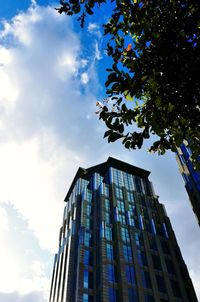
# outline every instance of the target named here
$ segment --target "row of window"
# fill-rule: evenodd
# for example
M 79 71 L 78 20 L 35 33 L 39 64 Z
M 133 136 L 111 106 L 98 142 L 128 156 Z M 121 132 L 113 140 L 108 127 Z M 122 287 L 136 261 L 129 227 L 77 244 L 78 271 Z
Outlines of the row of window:
M 134 190 L 138 192 L 138 193 L 145 194 L 144 184 L 142 183 L 142 179 L 141 179 L 138 177 L 127 173 L 123 173 L 122 171 L 112 168 L 112 173 L 111 171 L 112 177 L 112 179 L 115 184 L 119 186 L 125 186 L 127 190 L 133 191 Z M 147 189 L 147 183 L 145 183 L 145 188 Z M 148 190 L 147 194 L 149 194 L 149 190 L 150 191 L 148 188 L 147 192 Z
M 127 262 L 131 263 L 133 262 L 131 246 L 129 245 L 123 245 L 123 250 L 124 258 Z M 138 261 L 141 266 L 148 266 L 148 265 L 145 253 L 144 251 L 138 249 L 137 251 L 138 255 Z M 106 255 L 108 260 L 113 261 L 114 259 L 114 252 L 113 245 L 109 243 L 106 243 Z M 157 255 L 152 254 L 152 261 L 155 269 L 160 271 L 163 269 L 162 268 L 159 256 Z M 92 253 L 88 250 L 85 250 L 84 253 L 84 259 L 83 261 L 85 265 L 92 265 L 92 261 L 93 261 L 92 257 Z M 175 271 L 173 263 L 171 259 L 165 259 L 166 266 L 168 273 L 174 275 L 175 273 Z
M 139 302 L 137 292 L 135 288 L 128 288 L 128 301 L 126 302 Z M 108 291 L 109 297 L 109 302 L 118 302 L 119 300 L 117 289 L 110 287 Z M 147 293 L 144 293 L 144 301 L 147 302 L 156 302 L 153 296 Z M 90 295 L 86 293 L 84 293 L 83 296 L 83 302 L 93 302 L 93 297 Z M 160 302 L 168 302 L 168 300 L 160 298 Z
M 83 287 L 86 289 L 92 289 L 93 287 L 93 273 L 85 269 L 83 273 Z M 125 265 L 125 271 L 127 282 L 127 283 L 131 285 L 135 285 L 136 284 L 136 280 L 135 276 L 134 267 L 129 265 Z M 141 273 L 142 282 L 142 286 L 147 289 L 152 289 L 152 285 L 150 275 L 151 274 L 147 271 L 142 270 Z M 108 281 L 109 283 L 113 283 L 117 282 L 117 280 L 115 270 L 115 266 L 112 264 L 107 264 L 107 275 Z M 155 275 L 158 291 L 165 294 L 167 292 L 165 282 L 163 277 L 159 275 Z M 172 290 L 175 297 L 181 297 L 181 293 L 180 288 L 178 282 L 174 280 L 170 280 Z

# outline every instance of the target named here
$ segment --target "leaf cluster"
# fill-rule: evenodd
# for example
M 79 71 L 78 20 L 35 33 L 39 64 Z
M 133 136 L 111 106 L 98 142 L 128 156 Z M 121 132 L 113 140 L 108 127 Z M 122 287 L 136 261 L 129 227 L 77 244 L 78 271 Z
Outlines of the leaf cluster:
M 108 77 L 105 84 L 108 96 L 114 101 L 115 110 L 106 105 L 102 109 L 99 116 L 106 124 L 109 130 L 105 134 L 110 143 L 120 138 L 125 147 L 130 149 L 141 148 L 145 139 L 149 139 L 151 134 L 155 134 L 155 140 L 149 150 L 163 155 L 168 148 L 174 151 L 184 140 L 191 141 L 192 159 L 195 165 L 199 165 L 196 159 L 200 153 L 200 71 L 200 2 L 196 0 L 119 0 L 114 0 L 115 7 L 109 20 L 104 26 L 104 33 L 108 38 L 107 53 L 113 60 L 112 68 L 107 69 Z M 79 19 L 83 27 L 85 16 L 94 12 L 95 5 L 99 5 L 106 0 L 70 0 L 61 2 L 61 7 L 58 9 L 59 13 L 73 14 L 80 13 Z M 129 131 L 132 124 L 137 124 L 137 130 Z M 128 100 L 133 100 L 132 106 L 127 104 Z

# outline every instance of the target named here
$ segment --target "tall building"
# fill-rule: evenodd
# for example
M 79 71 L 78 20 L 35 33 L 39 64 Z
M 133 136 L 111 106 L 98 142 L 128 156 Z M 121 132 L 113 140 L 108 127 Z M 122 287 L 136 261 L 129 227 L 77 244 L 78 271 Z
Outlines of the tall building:
M 187 142 L 185 141 L 186 142 L 179 147 L 181 148 L 177 148 L 177 153 L 176 157 L 179 167 L 179 169 L 181 173 L 185 183 L 185 187 L 189 196 L 189 199 L 191 203 L 192 207 L 193 210 L 197 218 L 199 224 L 200 226 L 200 171 L 196 171 L 194 168 L 192 163 L 190 159 L 191 154 L 191 150 Z
M 49 302 L 154 302 L 197 302 L 193 286 L 179 248 L 173 231 L 163 205 L 158 202 L 158 198 L 155 194 L 151 183 L 148 179 L 150 172 L 109 157 L 106 162 L 87 169 L 79 168 L 65 199 L 66 204 L 63 217 L 63 223 L 60 231 L 58 252 L 55 257 Z

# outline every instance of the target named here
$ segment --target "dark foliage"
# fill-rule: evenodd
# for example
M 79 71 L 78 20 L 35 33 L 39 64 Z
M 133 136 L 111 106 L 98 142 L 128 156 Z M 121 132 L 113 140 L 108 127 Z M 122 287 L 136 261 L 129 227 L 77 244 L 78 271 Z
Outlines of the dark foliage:
M 149 138 L 151 134 L 156 134 L 154 142 L 149 150 L 163 155 L 168 148 L 174 151 L 185 139 L 191 141 L 191 148 L 193 152 L 192 159 L 195 165 L 199 165 L 196 160 L 200 152 L 200 27 L 200 0 L 142 0 L 121 0 L 113 0 L 115 6 L 110 19 L 104 26 L 104 32 L 108 37 L 107 54 L 113 58 L 113 65 L 108 71 L 108 78 L 106 82 L 107 92 L 109 101 L 102 105 L 99 103 L 99 116 L 106 124 L 109 129 L 105 134 L 109 142 L 121 139 L 125 147 L 130 149 L 141 148 L 144 140 Z M 82 27 L 87 14 L 93 14 L 95 8 L 107 0 L 70 0 L 68 1 L 60 1 L 61 5 L 58 9 L 59 13 L 66 13 L 67 15 L 80 14 L 79 18 Z M 132 124 L 138 125 L 136 130 L 130 130 Z M 127 103 L 130 99 L 133 103 Z

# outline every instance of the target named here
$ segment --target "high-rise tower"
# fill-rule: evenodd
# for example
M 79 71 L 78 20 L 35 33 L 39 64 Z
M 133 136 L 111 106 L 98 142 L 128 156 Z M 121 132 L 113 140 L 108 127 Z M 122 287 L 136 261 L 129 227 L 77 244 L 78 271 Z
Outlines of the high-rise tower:
M 179 165 L 179 169 L 181 173 L 185 183 L 185 187 L 189 196 L 189 199 L 191 203 L 193 211 L 195 214 L 197 218 L 199 224 L 200 226 L 200 171 L 196 171 L 194 168 L 192 163 L 190 159 L 191 154 L 191 150 L 186 140 L 185 143 L 180 146 L 180 148 L 177 148 L 177 154 L 176 158 Z
M 169 220 L 163 205 L 159 203 L 148 177 L 150 172 L 109 157 L 106 162 L 87 169 L 79 168 L 65 199 L 66 203 L 63 218 L 63 224 L 60 230 L 59 249 L 55 257 L 49 302 L 153 302 L 197 302 L 195 292 Z

